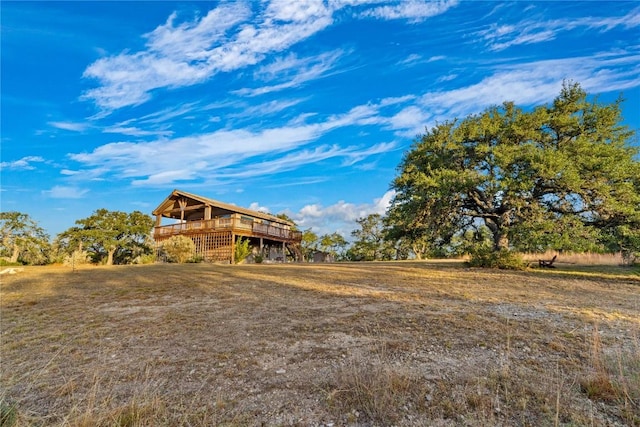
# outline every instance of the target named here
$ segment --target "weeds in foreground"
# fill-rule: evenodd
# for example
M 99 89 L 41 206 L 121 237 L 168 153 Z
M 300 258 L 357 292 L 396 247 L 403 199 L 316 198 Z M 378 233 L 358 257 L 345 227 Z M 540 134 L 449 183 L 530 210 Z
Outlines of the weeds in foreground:
M 631 348 L 618 348 L 611 354 L 605 354 L 597 325 L 594 326 L 590 346 L 590 370 L 580 384 L 581 390 L 592 400 L 602 402 L 620 407 L 622 416 L 629 425 L 640 426 L 640 345 L 636 336 Z
M 12 427 L 17 424 L 18 418 L 18 412 L 15 404 L 7 400 L 3 397 L 0 397 L 0 427 Z
M 391 363 L 382 356 L 376 356 L 366 359 L 355 357 L 349 361 L 337 371 L 327 396 L 327 402 L 330 408 L 338 415 L 347 414 L 347 421 L 351 423 L 360 420 L 368 421 L 381 425 L 392 425 L 402 418 L 403 412 L 413 407 L 421 405 L 425 398 L 426 389 L 418 377 Z

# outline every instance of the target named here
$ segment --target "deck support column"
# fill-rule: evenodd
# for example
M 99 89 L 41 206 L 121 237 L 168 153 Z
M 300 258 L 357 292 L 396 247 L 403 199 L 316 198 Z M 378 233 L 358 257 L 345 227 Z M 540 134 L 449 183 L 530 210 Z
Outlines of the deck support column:
M 181 198 L 183 199 L 179 199 L 178 202 L 180 209 L 180 221 L 181 223 L 185 222 L 184 215 L 185 210 L 187 206 L 188 202 L 186 198 Z
M 282 245 L 282 257 L 283 263 L 286 263 L 286 244 L 283 240 Z
M 231 235 L 231 263 L 232 265 L 235 264 L 235 249 L 236 241 L 235 243 L 236 237 L 235 233 L 232 232 Z

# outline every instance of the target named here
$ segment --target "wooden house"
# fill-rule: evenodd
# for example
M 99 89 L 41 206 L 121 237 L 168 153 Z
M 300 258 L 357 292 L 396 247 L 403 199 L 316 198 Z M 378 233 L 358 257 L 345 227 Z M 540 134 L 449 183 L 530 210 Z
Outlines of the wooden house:
M 296 231 L 293 223 L 269 214 L 236 206 L 179 190 L 175 190 L 152 212 L 156 219 L 154 238 L 158 251 L 164 241 L 175 235 L 185 235 L 195 242 L 196 253 L 206 261 L 234 263 L 235 244 L 242 238 L 248 239 L 255 254 L 263 256 L 265 260 L 286 261 L 288 255 L 297 260 L 301 259 L 300 244 L 303 233 Z M 171 223 L 163 226 L 163 219 L 168 219 Z

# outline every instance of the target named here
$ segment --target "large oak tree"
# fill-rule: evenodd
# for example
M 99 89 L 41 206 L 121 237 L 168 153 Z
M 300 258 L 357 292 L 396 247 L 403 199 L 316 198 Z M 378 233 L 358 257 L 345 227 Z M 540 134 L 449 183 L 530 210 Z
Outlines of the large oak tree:
M 388 220 L 397 235 L 404 235 L 414 239 L 428 238 L 436 247 L 448 245 L 453 237 L 470 228 L 485 226 L 490 232 L 495 250 L 516 248 L 522 250 L 615 248 L 625 250 L 624 246 L 637 244 L 640 231 L 640 165 L 638 161 L 638 148 L 630 144 L 633 134 L 622 122 L 620 100 L 607 105 L 590 99 L 578 83 L 565 83 L 559 95 L 551 104 L 524 111 L 510 102 L 490 108 L 479 114 L 438 124 L 417 140 L 401 162 L 398 175 L 391 185 L 397 192 L 389 212 Z
M 154 222 L 151 217 L 138 211 L 128 213 L 117 211 L 110 211 L 106 209 L 98 209 L 91 216 L 76 221 L 77 226 L 69 228 L 58 236 L 59 244 L 71 250 L 86 250 L 91 254 L 95 261 L 104 261 L 107 265 L 128 263 L 137 257 L 151 252 L 150 237 Z
M 8 212 L 0 212 L 0 256 L 5 257 L 9 262 L 13 263 L 20 262 L 28 264 L 46 264 L 49 260 L 49 254 L 50 248 L 49 237 L 43 229 L 27 214 L 14 211 Z

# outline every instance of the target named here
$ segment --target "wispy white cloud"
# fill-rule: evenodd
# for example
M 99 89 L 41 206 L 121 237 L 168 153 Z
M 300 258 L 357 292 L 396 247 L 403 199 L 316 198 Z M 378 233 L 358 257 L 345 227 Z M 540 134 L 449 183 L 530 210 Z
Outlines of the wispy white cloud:
M 45 162 L 45 159 L 39 156 L 26 156 L 18 160 L 1 162 L 0 164 L 0 168 L 4 169 L 21 170 L 35 170 L 33 163 L 40 163 Z
M 156 136 L 169 137 L 174 133 L 169 130 L 145 130 L 132 126 L 128 127 L 120 126 L 108 126 L 103 129 L 103 133 L 112 133 L 124 135 L 141 137 L 144 136 Z
M 499 105 L 506 101 L 512 101 L 519 105 L 534 105 L 548 102 L 557 96 L 564 80 L 578 81 L 588 93 L 600 93 L 621 91 L 640 86 L 640 51 L 623 51 L 607 52 L 592 56 L 497 65 L 493 72 L 474 84 L 450 90 L 431 91 L 423 94 L 413 102 L 400 104 L 401 109 L 389 114 L 386 124 L 402 136 L 411 137 L 424 132 L 425 127 L 433 126 L 436 122 L 460 117 L 479 112 L 492 105 Z
M 297 187 L 301 186 L 321 183 L 329 181 L 329 177 L 324 176 L 322 177 L 316 177 L 300 178 L 293 180 L 288 180 L 285 182 L 281 182 L 274 184 L 266 185 L 265 188 L 278 188 L 293 187 Z
M 640 85 L 640 53 L 615 52 L 606 53 L 591 57 L 579 57 L 523 63 L 499 67 L 496 72 L 473 85 L 449 91 L 431 92 L 422 95 L 421 104 L 436 114 L 444 112 L 454 116 L 468 113 L 490 105 L 498 105 L 505 101 L 512 101 L 522 105 L 530 105 L 547 102 L 557 96 L 564 80 L 578 81 L 587 92 L 596 93 L 619 91 Z
M 145 35 L 147 42 L 147 50 L 134 53 L 124 52 L 118 55 L 102 58 L 90 65 L 84 72 L 84 77 L 98 80 L 101 85 L 86 92 L 82 98 L 92 100 L 102 109 L 111 110 L 130 105 L 140 104 L 150 99 L 150 91 L 163 87 L 180 87 L 202 82 L 212 75 L 215 70 L 215 49 L 226 37 L 227 31 L 250 16 L 250 11 L 246 4 L 239 2 L 232 2 L 213 9 L 205 17 L 189 22 L 177 23 L 177 14 L 172 14 L 164 25 Z
M 455 80 L 458 76 L 457 74 L 448 74 L 440 77 L 435 81 L 439 83 Z
M 103 133 L 109 133 L 140 137 L 156 136 L 166 138 L 172 136 L 175 132 L 171 129 L 181 121 L 186 119 L 191 114 L 200 114 L 212 108 L 207 105 L 202 105 L 196 102 L 190 103 L 184 103 L 146 114 L 140 117 L 133 117 L 113 124 L 100 127 L 94 124 L 94 128 L 100 128 Z M 96 120 L 101 117 L 95 117 L 92 119 Z
M 334 158 L 343 158 L 342 167 L 348 167 L 366 158 L 379 154 L 387 153 L 395 149 L 396 145 L 394 142 L 376 144 L 370 147 L 364 147 L 355 146 L 341 147 L 336 145 L 330 146 L 325 145 L 310 149 L 298 150 L 272 160 L 254 162 L 247 168 L 232 166 L 221 170 L 215 175 L 219 179 L 230 179 L 249 178 L 270 175 L 297 169 L 304 165 L 312 164 Z
M 458 0 L 449 0 L 431 1 L 427 2 L 422 0 L 401 0 L 389 4 L 385 4 L 381 6 L 377 6 L 370 10 L 367 10 L 362 13 L 363 16 L 378 18 L 389 20 L 394 19 L 408 19 L 415 22 L 419 22 L 433 16 L 441 14 L 458 4 Z
M 173 13 L 166 23 L 145 36 L 147 40 L 147 50 L 134 53 L 125 52 L 96 61 L 85 70 L 84 77 L 97 79 L 101 85 L 86 92 L 82 98 L 94 101 L 102 109 L 111 110 L 130 105 L 138 105 L 150 99 L 152 90 L 164 87 L 181 87 L 200 83 L 220 71 L 231 71 L 261 62 L 267 53 L 280 52 L 331 24 L 331 14 L 324 6 L 312 9 L 297 8 L 296 14 L 285 4 L 272 3 L 263 16 L 239 26 L 251 17 L 251 9 L 243 2 L 231 2 L 214 8 L 204 17 L 191 22 L 177 23 L 177 15 Z
M 97 81 L 99 85 L 83 94 L 83 99 L 92 101 L 103 111 L 93 118 L 100 118 L 112 111 L 126 106 L 139 105 L 149 100 L 153 91 L 162 88 L 178 88 L 201 83 L 218 73 L 233 71 L 258 64 L 270 55 L 280 53 L 332 25 L 334 13 L 346 7 L 366 8 L 359 16 L 383 19 L 405 19 L 419 21 L 444 12 L 457 4 L 457 0 L 443 0 L 436 2 L 404 0 L 390 4 L 376 0 L 361 1 L 339 0 L 328 2 L 316 0 L 303 1 L 271 0 L 263 10 L 256 13 L 244 2 L 223 3 L 209 12 L 206 16 L 179 23 L 177 13 L 173 13 L 165 23 L 144 36 L 147 40 L 145 49 L 137 52 L 125 51 L 117 55 L 103 57 L 87 67 L 83 76 Z M 280 65 L 287 75 L 293 66 L 297 67 L 295 78 L 255 89 L 241 89 L 239 93 L 255 95 L 297 86 L 326 74 L 340 54 L 333 52 L 310 59 L 285 58 L 281 64 L 271 64 L 272 71 Z
M 195 111 L 201 108 L 194 102 L 189 103 L 183 103 L 177 106 L 174 106 L 157 111 L 132 120 L 138 123 L 147 124 L 164 124 L 175 121 L 176 118 L 182 117 Z M 121 126 L 127 126 L 127 121 L 119 124 Z M 205 110 L 207 107 L 203 107 Z
M 60 174 L 67 176 L 72 176 L 76 175 L 80 173 L 81 172 L 67 169 L 62 169 L 60 172 Z
M 265 66 L 258 70 L 254 74 L 254 78 L 268 82 L 277 81 L 281 82 L 256 88 L 244 88 L 233 91 L 233 93 L 246 96 L 255 96 L 290 88 L 299 87 L 308 82 L 326 76 L 343 53 L 341 50 L 332 52 L 326 52 L 317 56 L 299 59 L 293 54 L 288 55 L 287 57 L 278 59 L 272 63 Z
M 51 198 L 66 199 L 79 199 L 84 197 L 89 191 L 88 189 L 84 189 L 76 187 L 68 186 L 55 186 L 48 190 L 42 190 L 43 195 Z
M 405 58 L 398 63 L 398 65 L 412 66 L 422 61 L 423 61 L 423 57 L 421 55 L 415 54 L 410 54 Z
M 56 121 L 52 121 L 47 123 L 58 129 L 77 132 L 81 132 L 85 130 L 90 126 L 86 123 L 72 122 Z
M 493 23 L 489 28 L 482 30 L 477 33 L 487 44 L 492 51 L 500 51 L 518 45 L 538 43 L 555 39 L 561 33 L 571 31 L 581 27 L 599 30 L 605 32 L 620 26 L 627 28 L 632 28 L 640 26 L 640 8 L 636 8 L 623 16 L 615 17 L 591 17 L 572 19 L 565 19 L 545 20 L 544 18 L 528 19 L 515 24 L 502 25 Z
M 267 116 L 279 113 L 297 105 L 305 100 L 300 98 L 298 99 L 280 100 L 276 100 L 256 105 L 247 106 L 237 113 L 229 114 L 226 115 L 227 118 L 248 117 L 256 117 Z
M 375 123 L 378 110 L 375 106 L 361 106 L 342 114 L 329 117 L 325 122 L 307 123 L 303 120 L 293 122 L 288 125 L 254 131 L 247 129 L 222 130 L 191 136 L 170 139 L 164 138 L 149 142 L 115 142 L 100 146 L 91 152 L 71 154 L 69 158 L 80 163 L 95 176 L 109 175 L 117 179 L 131 180 L 132 184 L 138 186 L 166 185 L 175 182 L 200 179 L 207 176 L 230 179 L 244 178 L 258 174 L 272 174 L 286 170 L 291 170 L 323 159 L 342 158 L 345 165 L 356 163 L 368 157 L 394 149 L 395 143 L 381 143 L 366 147 L 321 146 L 311 150 L 302 148 L 331 131 L 342 127 Z M 251 167 L 239 166 L 251 160 Z M 255 160 L 259 155 L 261 160 Z
M 430 117 L 430 113 L 423 108 L 421 108 L 415 105 L 411 105 L 403 109 L 389 119 L 389 122 L 392 129 L 401 130 L 408 130 L 409 133 L 404 132 L 400 133 L 408 137 L 415 137 L 420 131 L 424 130 L 424 123 L 426 123 Z

